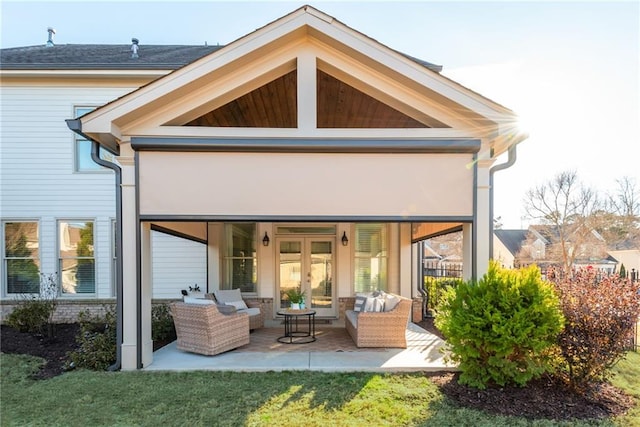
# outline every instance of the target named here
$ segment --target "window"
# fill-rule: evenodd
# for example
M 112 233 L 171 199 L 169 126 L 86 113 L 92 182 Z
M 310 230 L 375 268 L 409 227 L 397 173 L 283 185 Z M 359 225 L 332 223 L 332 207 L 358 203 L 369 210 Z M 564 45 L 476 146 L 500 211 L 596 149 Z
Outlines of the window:
M 355 292 L 368 292 L 378 290 L 387 290 L 388 229 L 387 224 L 355 224 L 355 245 L 354 264 L 355 268 L 354 281 Z
M 39 236 L 38 222 L 4 222 L 4 268 L 8 294 L 36 293 L 40 292 Z
M 223 253 L 223 277 L 221 289 L 239 289 L 243 292 L 256 293 L 257 286 L 256 229 L 256 223 L 227 223 L 224 227 L 224 235 L 225 239 Z
M 92 143 L 88 140 L 75 133 L 74 132 L 75 160 L 75 171 L 80 172 L 92 172 L 109 171 L 107 169 L 94 162 L 91 157 L 91 149 Z M 92 111 L 96 107 L 75 107 L 75 117 L 79 117 Z M 101 158 L 110 161 L 114 161 L 113 155 L 101 148 L 99 152 Z
M 94 223 L 90 221 L 58 221 L 58 228 L 59 250 L 59 269 L 63 294 L 80 294 L 95 293 L 95 269 L 94 246 Z

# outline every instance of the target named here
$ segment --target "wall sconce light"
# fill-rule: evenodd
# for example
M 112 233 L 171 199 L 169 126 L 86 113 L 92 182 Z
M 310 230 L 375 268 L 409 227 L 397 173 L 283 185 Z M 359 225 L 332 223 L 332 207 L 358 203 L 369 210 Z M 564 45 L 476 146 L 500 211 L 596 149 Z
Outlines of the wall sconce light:
M 347 236 L 346 235 L 346 231 L 343 231 L 343 235 L 341 239 L 342 243 L 343 246 L 347 246 L 349 241 Z
M 265 247 L 269 245 L 270 240 L 266 231 L 265 234 L 262 240 L 263 246 L 265 246 Z

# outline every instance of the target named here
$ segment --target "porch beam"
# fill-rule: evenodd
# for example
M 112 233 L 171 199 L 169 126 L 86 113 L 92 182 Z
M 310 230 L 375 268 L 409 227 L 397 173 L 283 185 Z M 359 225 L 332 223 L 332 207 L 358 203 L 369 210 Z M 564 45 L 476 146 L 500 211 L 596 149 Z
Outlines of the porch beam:
M 413 152 L 428 153 L 477 153 L 481 147 L 481 141 L 477 139 L 351 139 L 236 139 L 202 138 L 142 137 L 133 137 L 131 146 L 137 151 L 227 152 L 323 152 L 342 153 L 346 152 L 357 153 L 409 153 Z

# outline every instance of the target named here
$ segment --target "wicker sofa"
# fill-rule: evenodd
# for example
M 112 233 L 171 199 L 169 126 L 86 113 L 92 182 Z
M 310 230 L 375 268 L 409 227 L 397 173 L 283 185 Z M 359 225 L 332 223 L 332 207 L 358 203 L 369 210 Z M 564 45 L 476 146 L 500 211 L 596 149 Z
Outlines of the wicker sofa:
M 389 311 L 374 312 L 347 310 L 345 312 L 345 325 L 347 330 L 357 347 L 376 347 L 407 348 L 406 336 L 406 332 L 412 305 L 412 300 L 396 295 L 390 294 L 400 300 L 394 308 Z
M 175 325 L 177 337 L 177 348 L 184 351 L 208 355 L 215 355 L 250 343 L 249 316 L 245 313 L 221 314 L 214 302 L 202 299 L 209 304 L 192 304 L 181 302 L 171 303 L 170 309 Z

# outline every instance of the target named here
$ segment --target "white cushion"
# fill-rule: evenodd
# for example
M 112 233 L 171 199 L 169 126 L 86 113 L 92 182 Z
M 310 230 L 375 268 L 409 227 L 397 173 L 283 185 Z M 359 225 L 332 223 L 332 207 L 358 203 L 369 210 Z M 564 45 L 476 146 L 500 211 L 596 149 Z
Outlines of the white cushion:
M 240 289 L 235 289 L 231 290 L 216 290 L 213 292 L 216 299 L 218 303 L 224 304 L 228 304 L 229 302 L 236 301 L 241 301 L 242 299 Z
M 244 301 L 242 300 L 238 300 L 240 301 L 231 301 L 225 302 L 225 306 L 226 305 L 234 306 L 237 310 L 241 310 L 248 309 L 248 307 Z
M 186 296 L 184 296 L 183 299 L 184 302 L 189 304 L 208 305 L 215 305 L 214 301 L 208 299 L 202 298 L 197 298 Z
M 250 316 L 259 315 L 260 315 L 260 309 L 258 308 L 249 308 L 241 310 L 241 312 L 246 313 Z

